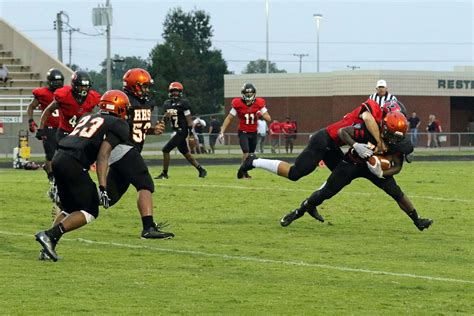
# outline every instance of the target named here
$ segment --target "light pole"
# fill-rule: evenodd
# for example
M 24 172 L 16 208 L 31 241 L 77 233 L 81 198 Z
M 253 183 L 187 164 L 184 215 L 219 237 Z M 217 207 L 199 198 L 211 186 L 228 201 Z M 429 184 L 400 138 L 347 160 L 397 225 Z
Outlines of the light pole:
M 323 15 L 321 14 L 313 14 L 313 16 L 316 22 L 317 34 L 317 72 L 319 72 L 319 35 L 320 21 L 323 17 Z

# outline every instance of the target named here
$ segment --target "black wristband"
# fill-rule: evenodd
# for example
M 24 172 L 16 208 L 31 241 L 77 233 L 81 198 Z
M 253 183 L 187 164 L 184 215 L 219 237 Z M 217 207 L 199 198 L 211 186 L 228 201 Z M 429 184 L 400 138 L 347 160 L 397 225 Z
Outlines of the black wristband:
M 192 131 L 192 127 L 188 127 L 188 135 L 189 137 L 194 136 Z

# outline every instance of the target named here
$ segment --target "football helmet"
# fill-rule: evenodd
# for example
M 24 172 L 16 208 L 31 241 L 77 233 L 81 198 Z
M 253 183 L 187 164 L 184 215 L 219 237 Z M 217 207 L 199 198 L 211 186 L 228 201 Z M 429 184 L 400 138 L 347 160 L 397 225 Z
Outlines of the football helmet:
M 408 123 L 406 118 L 401 112 L 397 111 L 398 112 L 390 112 L 383 118 L 382 125 L 382 130 L 381 132 L 382 138 L 390 144 L 394 144 L 402 140 L 406 133 L 408 129 Z
M 171 82 L 168 88 L 168 93 L 169 97 L 173 99 L 177 99 L 182 97 L 184 88 L 182 84 L 179 82 Z
M 139 68 L 134 68 L 129 70 L 124 74 L 123 79 L 123 89 L 127 91 L 139 99 L 144 100 L 149 100 L 149 95 L 150 87 L 154 82 L 150 75 L 146 70 Z
M 48 88 L 52 91 L 54 91 L 59 88 L 63 87 L 64 83 L 64 76 L 59 69 L 52 68 L 50 69 L 49 69 L 46 75 L 47 82 Z
M 123 119 L 126 119 L 127 111 L 130 105 L 129 100 L 126 94 L 119 90 L 109 90 L 103 94 L 99 102 L 99 106 L 101 111 L 106 111 L 114 114 L 118 116 Z
M 256 90 L 255 86 L 251 83 L 245 83 L 241 89 L 242 99 L 246 105 L 247 104 L 249 106 L 254 103 L 254 102 L 256 98 Z
M 88 72 L 82 71 L 75 71 L 72 76 L 71 81 L 72 92 L 77 96 L 84 97 L 86 97 L 89 91 L 92 86 L 92 81 L 90 76 Z
M 400 112 L 404 114 L 406 117 L 407 113 L 406 108 L 404 104 L 397 100 L 386 101 L 382 106 L 383 116 L 384 114 L 384 116 L 391 112 Z

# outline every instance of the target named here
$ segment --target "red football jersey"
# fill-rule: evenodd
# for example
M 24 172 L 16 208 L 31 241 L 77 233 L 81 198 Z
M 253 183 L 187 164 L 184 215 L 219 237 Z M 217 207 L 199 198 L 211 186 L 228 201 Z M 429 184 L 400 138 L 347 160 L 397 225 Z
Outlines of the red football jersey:
M 379 105 L 374 101 L 369 99 L 356 108 L 351 112 L 346 114 L 343 119 L 330 125 L 326 127 L 326 129 L 329 135 L 336 143 L 336 144 L 340 144 L 341 142 L 337 134 L 339 129 L 345 127 L 353 125 L 353 124 L 362 123 L 363 121 L 360 117 L 361 114 L 366 111 L 369 111 L 375 119 L 376 122 L 380 125 L 382 118 L 382 111 Z
M 239 117 L 239 131 L 250 132 L 257 132 L 258 121 L 258 117 L 262 115 L 267 112 L 264 98 L 256 98 L 254 102 L 251 106 L 247 106 L 242 100 L 241 98 L 234 98 L 231 103 L 232 107 L 230 114 Z M 259 112 L 259 114 L 256 113 Z
M 86 113 L 92 112 L 95 106 L 99 103 L 101 96 L 99 93 L 94 90 L 90 89 L 86 98 L 82 104 L 79 104 L 73 96 L 72 93 L 72 86 L 65 86 L 61 88 L 56 90 L 54 94 L 55 101 L 59 104 L 59 127 L 67 132 L 72 132 L 74 128 L 78 122 L 80 117 Z
M 54 93 L 46 87 L 41 87 L 39 88 L 33 89 L 32 94 L 33 94 L 35 99 L 38 100 L 40 107 L 41 111 L 45 111 L 44 110 L 54 99 Z M 59 111 L 55 110 L 45 123 L 45 126 L 53 128 L 57 128 L 59 125 Z

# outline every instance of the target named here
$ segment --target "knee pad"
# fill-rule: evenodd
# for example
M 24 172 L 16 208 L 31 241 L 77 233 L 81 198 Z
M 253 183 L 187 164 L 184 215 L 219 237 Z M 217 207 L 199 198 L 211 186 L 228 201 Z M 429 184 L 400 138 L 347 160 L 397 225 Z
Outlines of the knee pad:
M 81 210 L 80 212 L 83 214 L 86 219 L 87 223 L 89 223 L 95 220 L 98 216 L 98 211 L 96 215 L 95 213 L 95 216 L 91 214 L 86 211 Z

